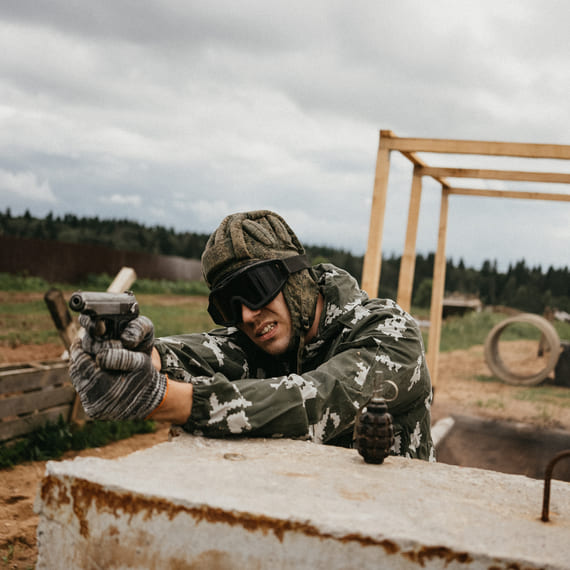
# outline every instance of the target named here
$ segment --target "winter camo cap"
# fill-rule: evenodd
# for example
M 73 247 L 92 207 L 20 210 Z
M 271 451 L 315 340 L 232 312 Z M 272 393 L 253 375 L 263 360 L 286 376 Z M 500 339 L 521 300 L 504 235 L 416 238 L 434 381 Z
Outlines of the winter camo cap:
M 230 214 L 221 223 L 208 240 L 201 258 L 202 272 L 206 282 L 210 288 L 234 271 L 253 262 L 269 259 L 281 259 L 306 253 L 304 249 L 293 231 L 280 215 L 267 210 Z M 309 269 L 305 269 L 290 275 L 283 289 L 283 293 L 291 314 L 293 326 L 296 336 L 300 336 L 301 332 L 308 330 L 313 322 L 318 294 L 318 287 Z

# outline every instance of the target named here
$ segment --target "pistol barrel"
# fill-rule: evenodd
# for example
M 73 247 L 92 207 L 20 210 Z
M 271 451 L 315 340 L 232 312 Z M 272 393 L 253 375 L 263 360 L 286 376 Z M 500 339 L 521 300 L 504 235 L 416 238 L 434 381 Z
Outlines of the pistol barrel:
M 86 292 L 78 291 L 72 294 L 69 303 L 70 308 L 74 311 L 97 316 L 104 316 L 121 315 L 127 317 L 134 317 L 138 315 L 139 311 L 139 306 L 133 293 L 129 291 L 124 293 Z

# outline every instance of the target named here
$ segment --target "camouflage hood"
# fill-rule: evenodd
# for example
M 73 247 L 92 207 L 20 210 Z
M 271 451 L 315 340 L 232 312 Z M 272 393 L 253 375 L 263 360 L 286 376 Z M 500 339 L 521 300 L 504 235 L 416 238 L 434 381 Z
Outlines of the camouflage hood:
M 227 216 L 209 238 L 201 259 L 203 277 L 211 289 L 222 279 L 237 269 L 257 261 L 269 259 L 281 259 L 306 253 L 304 249 L 293 231 L 281 216 L 271 211 L 262 210 L 243 213 L 238 213 Z M 302 345 L 302 339 L 313 323 L 318 295 L 318 287 L 310 269 L 305 269 L 290 275 L 282 291 L 291 315 L 295 342 Z

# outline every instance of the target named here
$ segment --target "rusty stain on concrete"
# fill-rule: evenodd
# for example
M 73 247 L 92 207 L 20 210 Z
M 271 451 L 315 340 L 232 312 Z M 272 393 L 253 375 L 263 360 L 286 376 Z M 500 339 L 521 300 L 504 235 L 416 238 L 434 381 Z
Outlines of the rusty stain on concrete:
M 457 552 L 445 547 L 424 547 L 419 550 L 402 551 L 398 544 L 391 540 L 378 540 L 357 534 L 350 534 L 339 537 L 320 531 L 311 524 L 294 521 L 285 521 L 247 513 L 230 512 L 206 506 L 190 507 L 175 505 L 168 501 L 154 497 L 142 497 L 108 490 L 99 485 L 85 480 L 71 479 L 67 481 L 49 475 L 42 481 L 41 496 L 46 505 L 52 505 L 64 497 L 69 502 L 67 486 L 71 495 L 72 509 L 78 521 L 81 536 L 89 540 L 88 510 L 92 506 L 99 512 L 108 512 L 116 516 L 121 512 L 131 517 L 142 514 L 144 520 L 148 520 L 157 515 L 165 515 L 171 520 L 181 513 L 187 514 L 194 518 L 198 524 L 203 521 L 210 523 L 223 523 L 231 526 L 238 525 L 251 532 L 273 533 L 282 543 L 286 532 L 300 533 L 320 539 L 330 539 L 345 543 L 355 542 L 364 547 L 381 547 L 389 555 L 395 555 L 399 553 L 408 560 L 423 567 L 426 561 L 436 558 L 442 559 L 446 565 L 453 563 L 471 563 L 471 558 L 466 552 Z M 209 557 L 222 567 L 227 560 L 219 553 L 208 552 L 201 555 Z M 108 539 L 119 539 L 118 527 L 110 526 Z M 219 556 L 225 559 L 221 565 Z
M 442 559 L 445 563 L 446 566 L 452 562 L 457 563 L 469 564 L 472 560 L 471 556 L 465 552 L 456 552 L 446 547 L 441 546 L 429 547 L 425 546 L 416 551 L 408 551 L 402 553 L 405 558 L 423 567 L 425 566 L 425 562 L 437 558 Z
M 46 476 L 42 482 L 40 494 L 45 504 L 49 506 L 57 505 L 59 498 L 65 496 L 69 502 L 68 491 L 71 496 L 72 508 L 79 524 L 80 533 L 85 539 L 89 538 L 88 511 L 92 505 L 97 512 L 107 512 L 117 516 L 122 513 L 130 518 L 142 514 L 144 520 L 148 520 L 157 515 L 165 515 L 171 520 L 181 513 L 189 514 L 198 524 L 203 521 L 210 523 L 221 523 L 233 526 L 238 525 L 251 532 L 273 533 L 279 541 L 283 542 L 284 535 L 288 532 L 300 533 L 322 539 L 331 539 L 343 543 L 356 542 L 364 546 L 381 546 L 387 554 L 397 554 L 401 548 L 392 540 L 377 540 L 357 534 L 350 534 L 339 537 L 319 531 L 314 525 L 296 521 L 286 521 L 260 515 L 227 511 L 207 506 L 191 507 L 176 505 L 166 500 L 154 497 L 143 497 L 109 490 L 100 485 L 81 479 L 61 478 Z M 420 561 L 427 556 L 410 553 L 409 558 L 415 561 Z M 445 553 L 444 559 L 453 559 L 449 553 Z M 117 534 L 117 529 L 113 532 L 111 527 L 111 535 Z
M 42 478 L 40 489 L 40 495 L 45 504 L 50 507 L 67 504 L 70 504 L 71 500 L 67 493 L 65 486 L 63 486 L 58 478 L 49 475 Z

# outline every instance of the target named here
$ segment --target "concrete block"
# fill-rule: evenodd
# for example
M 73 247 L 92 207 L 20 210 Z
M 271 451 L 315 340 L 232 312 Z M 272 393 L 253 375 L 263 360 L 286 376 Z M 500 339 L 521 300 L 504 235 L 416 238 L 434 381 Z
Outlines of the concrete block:
M 522 476 L 391 457 L 381 465 L 366 465 L 356 451 L 291 440 L 236 439 L 218 440 L 183 435 L 168 442 L 117 460 L 81 458 L 71 461 L 49 462 L 37 496 L 39 556 L 37 568 L 174 569 L 276 569 L 457 568 L 533 568 L 568 569 L 570 565 L 570 483 L 552 481 L 549 524 L 541 521 L 543 482 Z

